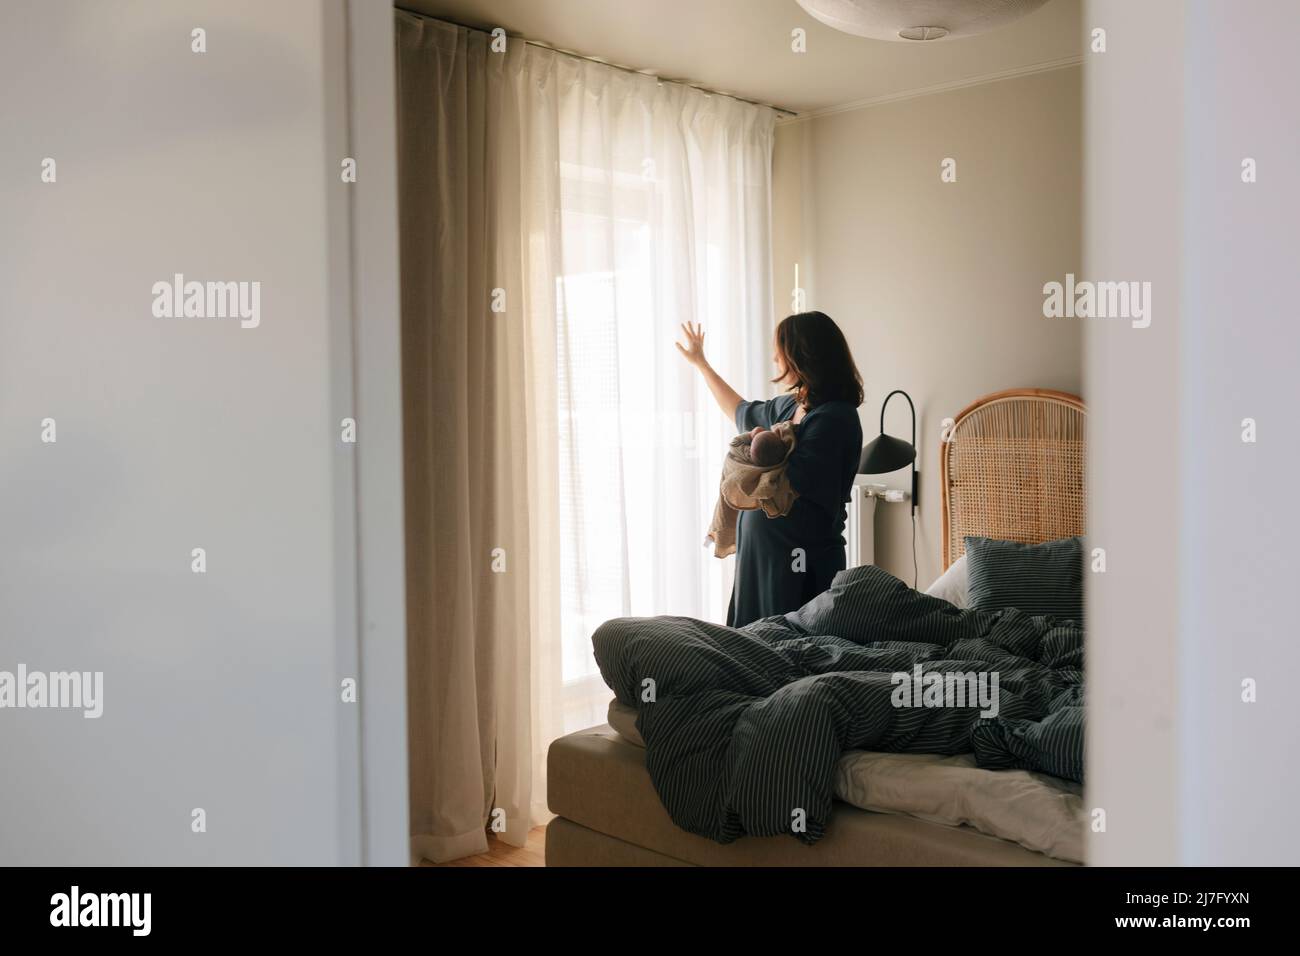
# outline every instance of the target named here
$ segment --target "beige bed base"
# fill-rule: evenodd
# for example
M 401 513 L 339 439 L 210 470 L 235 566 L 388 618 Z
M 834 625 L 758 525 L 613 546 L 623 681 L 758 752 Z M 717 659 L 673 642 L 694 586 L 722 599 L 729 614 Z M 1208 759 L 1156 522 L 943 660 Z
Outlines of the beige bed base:
M 965 827 L 941 826 L 907 816 L 864 811 L 837 801 L 825 837 L 810 848 L 789 836 L 747 837 L 725 846 L 687 832 L 674 825 L 654 790 L 644 763 L 644 749 L 624 740 L 607 724 L 563 737 L 552 744 L 548 756 L 548 803 L 557 817 L 549 824 L 546 836 L 546 865 L 553 866 L 1068 866 L 1072 865 Z

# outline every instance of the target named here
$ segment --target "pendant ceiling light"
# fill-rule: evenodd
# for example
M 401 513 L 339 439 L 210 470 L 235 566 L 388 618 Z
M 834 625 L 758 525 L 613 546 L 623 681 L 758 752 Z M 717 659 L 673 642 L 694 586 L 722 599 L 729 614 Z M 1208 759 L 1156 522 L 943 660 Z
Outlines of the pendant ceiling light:
M 972 36 L 1003 26 L 1042 6 L 1047 0 L 797 0 L 800 6 L 816 19 L 835 29 L 858 36 L 891 41 L 921 41 Z

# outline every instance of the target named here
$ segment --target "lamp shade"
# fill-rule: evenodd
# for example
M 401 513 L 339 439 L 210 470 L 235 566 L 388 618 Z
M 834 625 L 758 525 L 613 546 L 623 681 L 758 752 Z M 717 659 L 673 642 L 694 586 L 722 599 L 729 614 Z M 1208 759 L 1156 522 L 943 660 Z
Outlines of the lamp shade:
M 858 471 L 862 474 L 884 474 L 906 467 L 914 462 L 917 454 L 915 446 L 906 441 L 883 433 L 863 447 Z
M 962 38 L 993 30 L 1022 17 L 1043 5 L 1047 0 L 797 0 L 800 6 L 816 19 L 835 29 L 858 36 L 890 41 L 926 41 L 945 37 Z

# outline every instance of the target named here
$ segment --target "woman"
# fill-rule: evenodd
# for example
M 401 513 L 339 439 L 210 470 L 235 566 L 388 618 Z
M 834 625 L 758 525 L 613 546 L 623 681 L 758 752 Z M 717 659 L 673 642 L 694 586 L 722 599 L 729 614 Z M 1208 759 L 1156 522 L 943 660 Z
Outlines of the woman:
M 686 344 L 677 343 L 678 351 L 701 372 L 718 406 L 733 419 L 740 433 L 786 421 L 795 425 L 796 445 L 786 464 L 786 476 L 799 496 L 787 515 L 770 519 L 761 511 L 741 511 L 737 532 L 737 558 L 727 625 L 739 627 L 758 619 L 795 610 L 829 587 L 835 574 L 846 567 L 844 532 L 846 518 L 845 507 L 859 462 L 863 436 L 856 409 L 863 401 L 862 381 L 842 332 L 830 317 L 819 311 L 790 315 L 777 326 L 773 358 L 778 374 L 772 382 L 786 387 L 787 393 L 768 401 L 746 401 L 710 367 L 703 353 L 703 330 L 697 323 L 682 325 Z

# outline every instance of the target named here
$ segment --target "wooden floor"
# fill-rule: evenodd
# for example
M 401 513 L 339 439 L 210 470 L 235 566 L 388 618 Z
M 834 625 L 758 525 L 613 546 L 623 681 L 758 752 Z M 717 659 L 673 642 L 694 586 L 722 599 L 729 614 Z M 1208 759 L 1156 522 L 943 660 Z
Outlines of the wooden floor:
M 436 864 L 426 859 L 421 861 L 420 866 L 465 867 L 541 867 L 545 865 L 544 856 L 545 826 L 534 827 L 529 833 L 524 848 L 519 848 L 503 843 L 492 834 L 488 835 L 489 848 L 487 853 L 461 859 L 441 864 Z

